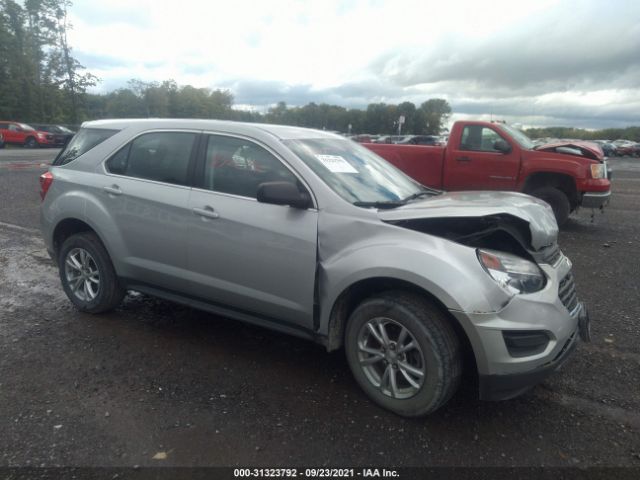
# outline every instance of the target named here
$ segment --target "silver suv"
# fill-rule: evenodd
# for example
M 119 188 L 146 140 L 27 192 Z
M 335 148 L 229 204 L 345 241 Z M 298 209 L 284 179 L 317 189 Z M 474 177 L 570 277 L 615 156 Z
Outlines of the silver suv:
M 73 304 L 82 311 L 100 313 L 117 307 L 127 290 L 135 290 L 319 342 L 330 351 L 343 347 L 355 380 L 374 402 L 401 415 L 416 416 L 431 413 L 453 396 L 465 367 L 479 379 L 479 392 L 482 399 L 507 399 L 522 393 L 556 369 L 571 353 L 579 336 L 589 339 L 589 320 L 585 306 L 577 299 L 570 262 L 557 247 L 557 224 L 547 203 L 518 193 L 488 192 L 444 193 L 421 186 L 369 150 L 338 135 L 303 128 L 204 120 L 110 120 L 86 122 L 41 178 L 41 224 L 46 246 L 58 265 L 63 288 Z

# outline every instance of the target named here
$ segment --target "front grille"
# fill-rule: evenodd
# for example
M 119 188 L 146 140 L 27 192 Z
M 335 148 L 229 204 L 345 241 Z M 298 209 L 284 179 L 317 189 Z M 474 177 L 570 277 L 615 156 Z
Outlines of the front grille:
M 576 307 L 578 303 L 577 293 L 575 286 L 574 277 L 570 271 L 560 282 L 559 287 L 559 297 L 564 306 L 570 311 L 568 312 L 573 312 Z

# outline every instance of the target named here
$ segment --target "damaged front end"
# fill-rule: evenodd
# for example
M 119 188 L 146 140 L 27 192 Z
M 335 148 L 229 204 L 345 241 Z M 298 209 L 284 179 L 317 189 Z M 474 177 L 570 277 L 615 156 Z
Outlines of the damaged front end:
M 387 221 L 397 226 L 447 239 L 460 244 L 479 249 L 491 249 L 511 254 L 540 263 L 553 265 L 559 260 L 561 253 L 555 240 L 537 249 L 533 247 L 530 225 L 526 220 L 507 214 L 495 214 L 486 216 L 474 217 L 417 218 Z
M 388 211 L 378 211 L 382 221 L 401 227 L 447 239 L 474 248 L 486 248 L 505 252 L 542 263 L 551 263 L 558 254 L 557 245 L 558 227 L 552 210 L 545 202 L 524 194 L 505 192 L 451 192 Z

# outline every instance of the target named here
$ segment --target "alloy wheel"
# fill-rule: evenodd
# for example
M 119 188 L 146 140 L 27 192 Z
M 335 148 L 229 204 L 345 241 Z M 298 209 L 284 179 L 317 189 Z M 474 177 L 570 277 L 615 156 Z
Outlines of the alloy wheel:
M 82 248 L 73 248 L 68 253 L 65 259 L 65 276 L 68 286 L 76 297 L 81 300 L 86 302 L 90 302 L 96 298 L 99 292 L 100 286 L 100 276 L 98 267 L 94 259 L 88 251 Z
M 361 327 L 357 338 L 358 358 L 360 365 L 368 380 L 385 395 L 397 399 L 405 399 L 410 398 L 417 394 L 425 381 L 426 365 L 422 350 L 417 340 L 408 329 L 399 323 L 391 319 L 383 317 L 377 317 L 368 321 Z

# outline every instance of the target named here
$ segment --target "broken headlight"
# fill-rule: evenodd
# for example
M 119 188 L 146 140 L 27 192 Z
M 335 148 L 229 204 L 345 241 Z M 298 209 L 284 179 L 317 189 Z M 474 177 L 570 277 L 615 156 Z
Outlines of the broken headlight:
M 532 293 L 540 290 L 546 285 L 546 277 L 537 264 L 517 256 L 507 253 L 498 251 L 478 249 L 477 252 L 478 259 L 485 270 L 496 282 L 511 294 L 524 293 Z

